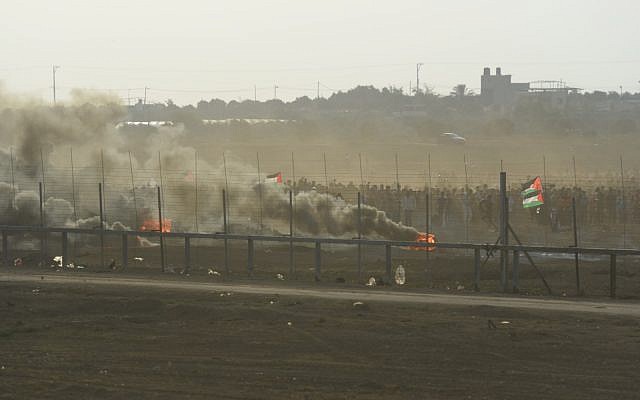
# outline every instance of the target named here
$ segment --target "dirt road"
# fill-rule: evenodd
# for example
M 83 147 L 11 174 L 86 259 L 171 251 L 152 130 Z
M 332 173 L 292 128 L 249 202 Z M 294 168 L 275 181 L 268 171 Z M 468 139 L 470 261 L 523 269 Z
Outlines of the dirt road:
M 346 399 L 535 399 L 546 398 L 579 399 L 635 399 L 640 391 L 637 369 L 640 351 L 640 324 L 636 303 L 609 301 L 600 303 L 549 299 L 410 293 L 387 288 L 338 289 L 324 286 L 300 287 L 236 283 L 232 284 L 197 281 L 174 275 L 141 277 L 106 274 L 46 273 L 4 273 L 0 277 L 0 399 L 44 398 L 51 399 L 85 398 L 96 399 Z
M 49 274 L 23 274 L 1 273 L 0 282 L 29 282 L 41 284 L 56 283 L 83 285 L 100 285 L 157 288 L 162 289 L 201 291 L 218 291 L 225 290 L 248 294 L 271 295 L 306 296 L 337 300 L 354 300 L 424 304 L 436 304 L 462 306 L 483 306 L 570 312 L 586 312 L 635 317 L 640 317 L 640 303 L 627 301 L 594 301 L 563 300 L 548 298 L 503 297 L 475 295 L 456 295 L 391 291 L 381 289 L 346 290 L 281 287 L 259 285 L 206 282 L 197 282 L 105 276 Z

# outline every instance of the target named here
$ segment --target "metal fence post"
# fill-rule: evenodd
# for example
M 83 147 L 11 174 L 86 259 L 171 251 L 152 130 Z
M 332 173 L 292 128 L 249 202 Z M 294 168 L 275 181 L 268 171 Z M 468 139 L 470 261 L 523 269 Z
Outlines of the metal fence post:
M 386 268 L 386 272 L 387 280 L 390 284 L 391 281 L 392 269 L 392 257 L 391 246 L 389 245 L 385 245 L 385 250 Z
M 67 264 L 69 263 L 68 256 L 68 232 L 64 231 L 61 236 L 62 244 L 62 263 L 61 267 L 64 267 L 65 263 Z
M 104 221 L 103 198 L 103 192 L 102 183 L 98 183 L 99 195 L 99 207 L 100 229 L 100 258 L 101 268 L 104 268 L 105 265 L 104 260 Z
M 321 242 L 316 240 L 315 245 L 315 280 L 318 281 L 320 280 L 321 270 Z
M 46 263 L 47 253 L 47 235 L 43 228 L 45 227 L 44 206 L 44 202 L 43 195 L 44 197 L 43 187 L 43 183 L 39 181 L 39 201 L 40 223 L 40 228 L 42 229 L 40 233 L 40 249 L 41 263 L 44 267 Z
M 162 272 L 165 272 L 165 254 L 164 247 L 163 224 L 162 210 L 161 195 L 161 190 L 160 186 L 157 186 L 157 196 L 158 210 L 159 224 L 160 246 L 161 264 Z
M 500 241 L 502 245 L 508 245 L 508 203 L 507 196 L 506 173 L 506 172 L 500 172 L 500 192 L 499 196 L 500 224 Z M 501 276 L 501 284 L 503 292 L 506 292 L 508 285 L 507 280 L 508 258 L 508 251 L 502 249 L 500 252 Z
M 481 256 L 480 252 L 480 248 L 474 248 L 474 290 L 479 292 L 480 278 Z
M 359 191 L 357 194 L 357 208 L 358 214 L 357 219 L 358 227 L 357 225 L 358 231 L 358 237 L 359 241 L 362 237 L 362 222 L 361 217 L 362 219 L 361 208 L 361 194 Z M 358 280 L 360 280 L 362 275 L 362 247 L 361 243 L 358 243 L 357 248 L 357 260 L 358 276 Z
M 578 245 L 577 217 L 576 200 L 574 195 L 572 198 L 572 215 L 573 229 L 574 245 L 577 249 Z M 577 250 L 574 256 L 576 281 L 577 294 L 579 297 L 582 293 L 580 275 L 579 256 L 579 252 L 578 254 Z
M 293 228 L 294 219 L 293 206 L 293 191 L 289 189 L 289 238 L 290 236 L 289 244 L 289 274 L 293 277 L 295 274 L 294 245 L 293 242 L 293 233 L 294 235 Z
M 513 293 L 518 293 L 519 291 L 519 265 L 520 255 L 519 251 L 515 250 L 513 253 L 512 276 L 512 287 Z
M 248 244 L 247 248 L 248 252 L 248 259 L 247 257 L 248 266 L 247 264 L 248 270 L 248 274 L 250 277 L 253 275 L 254 263 L 254 240 L 251 238 L 248 239 Z
M 185 269 L 185 273 L 189 272 L 191 265 L 191 259 L 190 236 L 186 235 L 185 234 L 184 241 L 184 257 Z
M 230 271 L 229 264 L 228 240 L 226 235 L 228 234 L 227 208 L 226 194 L 226 190 L 224 189 L 222 190 L 223 210 L 223 218 L 224 236 L 225 234 L 224 241 L 224 260 L 225 272 L 228 277 Z
M 122 233 L 121 238 L 121 248 L 122 256 L 121 254 L 122 259 L 121 264 L 124 269 L 128 266 L 128 237 L 127 233 Z
M 610 255 L 610 297 L 615 299 L 616 295 L 617 273 L 616 268 L 616 254 L 614 253 Z
M 10 259 L 8 251 L 8 236 L 6 231 L 2 231 L 2 249 L 3 259 L 6 266 L 10 266 Z

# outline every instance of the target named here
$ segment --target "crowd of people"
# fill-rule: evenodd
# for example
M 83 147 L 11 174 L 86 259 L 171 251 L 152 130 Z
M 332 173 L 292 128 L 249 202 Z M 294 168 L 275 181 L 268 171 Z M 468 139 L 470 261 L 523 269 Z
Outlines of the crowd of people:
M 486 185 L 464 187 L 424 187 L 417 189 L 395 185 L 377 185 L 373 184 L 357 185 L 353 183 L 330 182 L 328 186 L 306 178 L 301 178 L 296 183 L 296 191 L 314 190 L 344 199 L 348 202 L 356 203 L 357 192 L 361 192 L 361 203 L 373 206 L 384 211 L 391 219 L 417 228 L 425 226 L 427 212 L 431 217 L 431 226 L 439 228 L 472 226 L 495 228 L 497 221 L 499 192 L 497 188 Z M 624 192 L 620 187 L 608 186 L 572 187 L 549 184 L 543 190 L 544 206 L 523 209 L 521 192 L 522 188 L 512 186 L 508 191 L 508 202 L 511 220 L 526 223 L 532 223 L 549 226 L 552 232 L 571 228 L 573 221 L 573 204 L 575 198 L 576 222 L 581 226 L 602 226 L 629 223 L 640 223 L 640 187 L 626 188 Z M 427 195 L 430 199 L 427 207 Z

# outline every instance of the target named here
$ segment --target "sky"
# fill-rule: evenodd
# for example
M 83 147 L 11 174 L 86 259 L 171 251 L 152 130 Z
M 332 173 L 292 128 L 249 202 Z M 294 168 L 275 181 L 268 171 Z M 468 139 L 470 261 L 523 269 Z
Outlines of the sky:
M 52 101 L 52 66 L 57 64 L 56 83 L 58 101 L 68 99 L 72 88 L 109 91 L 126 102 L 142 97 L 146 86 L 148 102 L 172 100 L 181 105 L 214 98 L 233 100 L 279 98 L 286 101 L 305 95 L 315 98 L 320 81 L 320 95 L 326 97 L 337 90 L 346 90 L 358 85 L 393 86 L 406 89 L 416 84 L 416 64 L 421 62 L 420 86 L 427 85 L 439 94 L 448 94 L 454 85 L 463 83 L 478 93 L 483 66 L 502 67 L 503 74 L 513 74 L 513 81 L 564 80 L 571 86 L 591 90 L 640 92 L 640 2 L 636 0 L 541 0 L 533 1 L 511 0 L 376 0 L 233 0 L 184 0 L 177 2 L 138 0 L 75 0 L 33 1 L 3 0 L 0 12 L 0 84 L 8 91 Z

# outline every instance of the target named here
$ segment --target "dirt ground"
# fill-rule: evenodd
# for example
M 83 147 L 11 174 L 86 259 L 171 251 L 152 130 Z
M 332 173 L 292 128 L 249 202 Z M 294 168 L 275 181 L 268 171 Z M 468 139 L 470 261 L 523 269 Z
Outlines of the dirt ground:
M 199 291 L 50 283 L 45 279 L 36 283 L 0 282 L 0 398 L 98 398 L 351 399 L 425 399 L 561 398 L 566 399 L 637 398 L 640 387 L 637 369 L 640 362 L 640 321 L 634 318 L 590 313 L 573 313 L 472 306 L 424 305 L 367 301 L 361 306 L 353 306 L 355 301 L 282 295 L 251 295 L 225 290 Z M 154 279 L 189 279 L 156 274 Z

